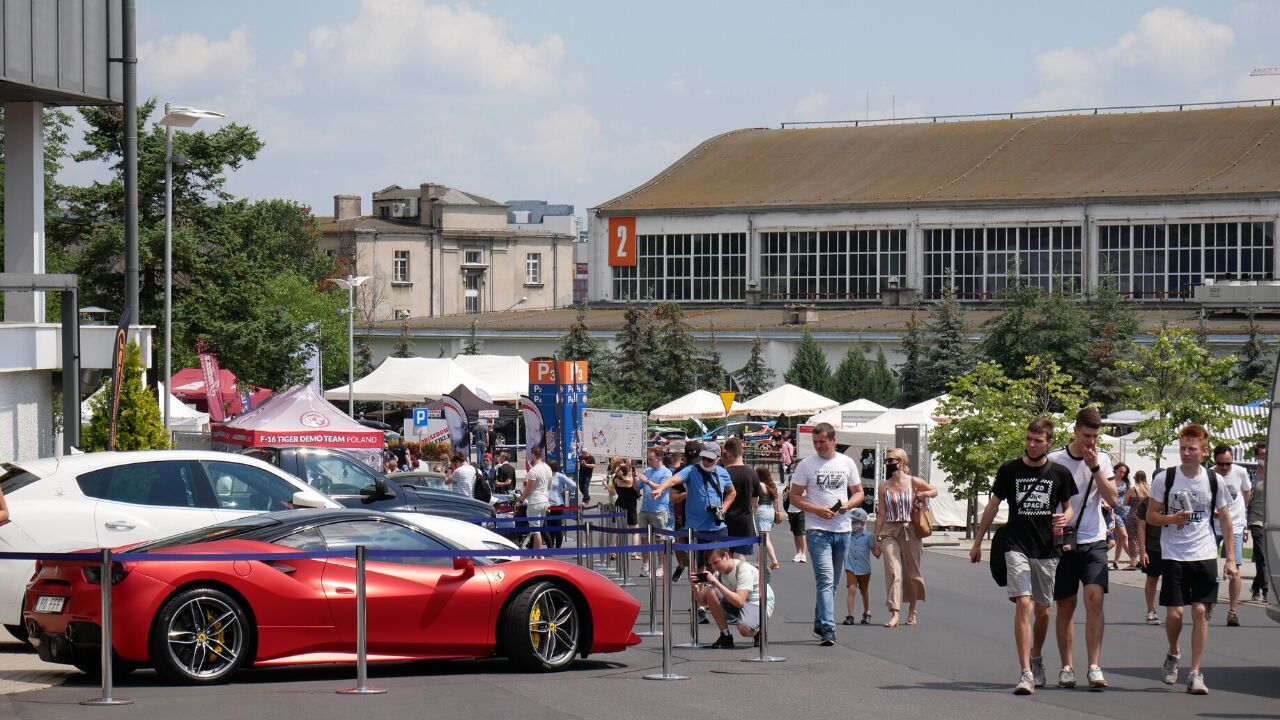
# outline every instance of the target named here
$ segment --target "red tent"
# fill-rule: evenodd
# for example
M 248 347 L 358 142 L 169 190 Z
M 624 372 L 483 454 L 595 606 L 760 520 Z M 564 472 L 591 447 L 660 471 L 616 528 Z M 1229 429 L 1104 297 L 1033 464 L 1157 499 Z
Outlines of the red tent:
M 240 448 L 279 445 L 338 448 L 351 451 L 373 467 L 381 467 L 384 438 L 382 431 L 359 424 L 326 400 L 309 385 L 300 385 L 275 395 L 261 407 L 227 422 L 213 425 L 213 449 L 236 451 Z
M 201 411 L 208 412 L 208 401 L 203 372 L 200 368 L 185 368 L 174 374 L 170 380 L 169 386 L 173 395 L 186 403 L 193 404 Z M 231 416 L 244 413 L 238 389 L 238 379 L 230 370 L 218 369 L 218 378 L 223 405 Z M 250 397 L 252 407 L 257 408 L 271 395 L 271 391 L 267 389 L 251 386 Z

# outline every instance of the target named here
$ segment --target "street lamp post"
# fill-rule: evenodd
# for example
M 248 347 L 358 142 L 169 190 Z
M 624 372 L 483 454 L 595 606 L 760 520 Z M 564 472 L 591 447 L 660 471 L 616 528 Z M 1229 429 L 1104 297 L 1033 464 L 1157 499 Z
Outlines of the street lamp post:
M 174 162 L 172 147 L 172 136 L 174 127 L 192 127 L 199 120 L 205 118 L 224 118 L 223 113 L 173 105 L 166 103 L 164 116 L 159 122 L 165 129 L 165 235 L 164 258 L 164 375 L 163 422 L 166 434 L 170 433 L 171 412 L 169 399 L 170 389 L 172 346 L 172 225 L 173 208 L 172 173 Z
M 370 279 L 368 276 L 355 276 L 349 275 L 345 278 L 330 278 L 330 282 L 348 291 L 349 298 L 347 311 L 348 317 L 348 338 L 349 342 L 348 365 L 348 414 L 354 418 L 354 332 L 354 313 L 355 309 L 354 294 L 355 289 Z

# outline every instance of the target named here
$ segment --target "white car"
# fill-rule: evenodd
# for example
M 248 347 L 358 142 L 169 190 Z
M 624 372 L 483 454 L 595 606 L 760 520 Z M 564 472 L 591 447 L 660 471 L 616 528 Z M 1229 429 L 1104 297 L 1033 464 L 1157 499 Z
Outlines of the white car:
M 92 547 L 114 547 L 162 538 L 248 515 L 293 507 L 342 508 L 340 504 L 300 480 L 267 463 L 248 456 L 218 452 L 169 450 L 132 452 L 103 452 L 4 464 L 0 484 L 11 513 L 11 521 L 0 526 L 0 552 L 67 552 Z M 34 571 L 34 561 L 0 560 L 0 623 L 19 640 L 27 637 L 21 622 L 23 595 Z
M 489 529 L 467 521 L 447 517 L 428 515 L 421 513 L 388 511 L 389 514 L 457 542 L 468 549 L 475 550 L 519 550 L 518 546 L 507 538 Z M 489 559 L 496 560 L 509 560 L 521 558 L 496 554 Z

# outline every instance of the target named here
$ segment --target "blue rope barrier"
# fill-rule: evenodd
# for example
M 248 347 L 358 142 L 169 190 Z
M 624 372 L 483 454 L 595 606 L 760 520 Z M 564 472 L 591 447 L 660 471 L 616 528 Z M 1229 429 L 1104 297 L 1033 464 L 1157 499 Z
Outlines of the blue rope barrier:
M 720 548 L 734 548 L 746 545 L 755 544 L 759 542 L 759 537 L 754 537 L 750 538 L 732 538 L 718 542 L 686 544 L 673 544 L 673 549 L 683 551 L 702 551 Z
M 597 548 L 572 548 L 457 550 L 393 550 L 367 549 L 368 557 L 409 557 L 432 558 L 475 557 L 526 557 L 551 556 L 604 555 L 617 552 L 660 552 L 663 548 L 658 543 L 645 545 L 613 546 Z M 203 553 L 112 553 L 113 562 L 187 562 L 276 561 L 310 559 L 354 558 L 354 549 L 339 551 L 207 554 Z M 101 553 L 68 553 L 0 552 L 0 560 L 66 560 L 88 562 L 101 561 Z
M 529 534 L 532 532 L 575 532 L 588 529 L 586 525 L 561 525 L 559 526 L 549 525 L 538 527 L 493 528 L 492 527 L 491 531 L 498 534 Z

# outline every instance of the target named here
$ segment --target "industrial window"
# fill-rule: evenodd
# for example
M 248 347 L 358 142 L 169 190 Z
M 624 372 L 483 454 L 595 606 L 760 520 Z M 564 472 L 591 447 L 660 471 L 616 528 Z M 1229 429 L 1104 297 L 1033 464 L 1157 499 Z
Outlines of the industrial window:
M 406 283 L 410 282 L 409 251 L 395 251 L 393 263 L 393 281 L 397 283 Z
M 837 230 L 761 232 L 761 290 L 763 299 L 779 301 L 833 302 L 877 299 L 881 289 L 892 285 L 905 286 L 906 231 L 902 229 L 875 229 L 871 230 Z
M 541 274 L 541 253 L 526 253 L 526 275 L 525 284 L 535 285 L 542 283 Z
M 1177 223 L 1101 225 L 1099 229 L 1099 277 L 1113 277 L 1121 292 L 1141 300 L 1190 299 L 1194 287 L 1209 279 L 1232 279 L 1257 280 L 1274 278 L 1275 224 L 1270 222 L 1183 222 Z
M 1082 271 L 1081 228 L 1077 226 L 1039 226 L 1003 227 L 933 228 L 924 230 L 924 295 L 932 299 L 942 296 L 948 272 L 952 277 L 956 294 L 963 299 L 990 299 L 1008 286 L 1011 277 L 1049 291 L 1080 292 Z
M 746 233 L 700 233 L 695 234 L 641 235 L 637 236 L 637 265 L 633 267 L 613 267 L 613 300 L 672 300 L 696 302 L 745 301 L 746 281 Z

